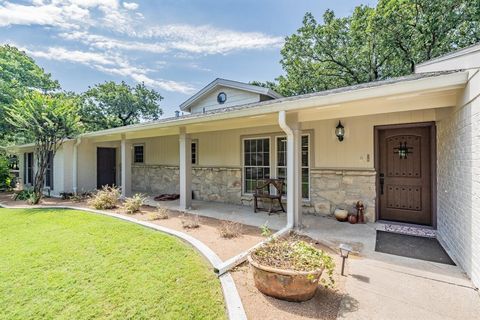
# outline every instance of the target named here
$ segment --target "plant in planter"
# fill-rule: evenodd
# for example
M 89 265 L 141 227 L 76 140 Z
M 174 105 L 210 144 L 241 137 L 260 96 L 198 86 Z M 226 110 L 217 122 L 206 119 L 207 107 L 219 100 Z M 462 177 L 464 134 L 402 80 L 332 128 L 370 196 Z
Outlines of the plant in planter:
M 270 296 L 284 300 L 297 302 L 309 300 L 314 296 L 319 284 L 319 283 L 327 287 L 334 287 L 334 281 L 333 276 L 335 265 L 332 258 L 328 254 L 301 240 L 294 238 L 286 239 L 273 239 L 266 244 L 251 252 L 248 259 L 252 266 L 255 284 L 258 289 L 263 293 Z M 326 273 L 326 277 L 320 278 L 324 270 Z

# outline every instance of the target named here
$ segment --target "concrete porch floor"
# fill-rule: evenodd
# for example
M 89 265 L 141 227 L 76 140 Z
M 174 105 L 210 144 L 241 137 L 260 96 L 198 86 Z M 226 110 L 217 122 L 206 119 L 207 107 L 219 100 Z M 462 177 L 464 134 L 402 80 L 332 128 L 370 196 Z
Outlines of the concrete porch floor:
M 349 243 L 359 253 L 348 259 L 346 270 L 347 277 L 346 284 L 347 295 L 343 298 L 341 308 L 338 315 L 338 319 L 476 319 L 480 313 L 480 298 L 478 290 L 474 288 L 471 282 L 460 267 L 375 252 L 376 229 L 383 226 L 378 223 L 372 223 L 351 225 L 347 223 L 338 222 L 331 217 L 304 215 L 302 233 L 335 249 L 341 243 Z M 281 229 L 286 223 L 286 213 L 269 215 L 265 212 L 254 213 L 251 207 L 193 200 L 191 208 L 187 213 L 219 219 L 233 221 L 252 226 L 260 227 L 266 223 L 273 230 Z M 179 210 L 179 201 L 158 202 L 149 197 L 145 204 L 156 206 L 162 206 L 174 210 Z

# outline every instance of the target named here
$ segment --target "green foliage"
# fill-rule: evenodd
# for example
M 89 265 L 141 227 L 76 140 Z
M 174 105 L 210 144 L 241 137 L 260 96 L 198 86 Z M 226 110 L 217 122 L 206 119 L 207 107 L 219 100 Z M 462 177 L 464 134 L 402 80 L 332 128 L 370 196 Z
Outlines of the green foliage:
M 36 64 L 34 60 L 29 57 L 23 52 L 12 46 L 6 45 L 0 47 L 0 139 L 10 141 L 17 137 L 6 120 L 6 113 L 5 109 L 15 103 L 16 99 L 23 99 L 25 95 L 34 90 L 38 90 L 44 92 L 55 90 L 60 88 L 59 84 L 56 80 L 52 80 L 50 74 L 45 73 L 45 71 Z
M 205 259 L 194 249 L 177 238 L 137 225 L 109 217 L 79 211 L 56 209 L 0 209 L 0 319 L 173 319 L 227 319 L 220 282 Z
M 63 94 L 48 95 L 40 93 L 36 91 L 31 91 L 24 96 L 21 100 L 17 100 L 14 104 L 6 108 L 7 118 L 8 123 L 19 133 L 28 138 L 35 143 L 35 158 L 37 162 L 37 169 L 35 175 L 34 191 L 36 195 L 35 200 L 41 200 L 44 183 L 44 178 L 50 157 L 54 157 L 58 149 L 67 138 L 71 138 L 81 131 L 80 118 L 78 114 L 78 104 L 67 96 Z
M 159 106 L 159 102 L 163 99 L 161 95 L 154 90 L 149 89 L 142 83 L 132 87 L 124 82 L 118 84 L 112 81 L 98 84 L 88 90 L 82 97 L 83 101 L 81 110 L 82 120 L 89 131 L 122 126 L 138 123 L 142 120 L 155 120 L 162 115 L 162 110 Z
M 260 264 L 277 268 L 290 270 L 312 272 L 323 268 L 327 277 L 320 280 L 325 287 L 333 287 L 335 282 L 333 277 L 335 268 L 335 264 L 332 257 L 325 252 L 304 241 L 293 238 L 287 239 L 273 239 L 264 245 L 252 252 L 252 258 Z
M 13 177 L 10 172 L 10 163 L 7 157 L 3 155 L 0 155 L 0 188 L 5 189 L 10 189 L 11 187 L 12 179 Z
M 272 232 L 268 225 L 268 222 L 265 222 L 264 224 L 260 226 L 261 234 L 262 236 L 267 237 L 271 236 L 272 234 Z
M 117 207 L 117 204 L 120 197 L 120 191 L 117 187 L 113 186 L 111 187 L 107 186 L 103 186 L 101 190 L 98 190 L 92 198 L 88 203 L 92 207 L 99 210 L 112 209 Z
M 375 8 L 361 5 L 356 7 L 350 17 L 336 17 L 333 11 L 327 10 L 323 16 L 323 22 L 317 22 L 311 13 L 306 13 L 302 25 L 295 34 L 288 37 L 281 52 L 282 56 L 281 63 L 286 74 L 277 78 L 277 83 L 269 82 L 265 83 L 253 82 L 255 84 L 271 88 L 286 96 L 309 93 L 403 75 L 413 72 L 416 64 L 454 50 L 480 41 L 480 6 L 478 1 L 460 0 L 380 0 Z
M 127 213 L 132 214 L 136 212 L 140 211 L 141 206 L 144 204 L 145 198 L 142 194 L 135 194 L 134 196 L 129 198 L 125 199 L 124 206 L 127 212 Z
M 27 201 L 32 198 L 33 198 L 34 193 L 32 189 L 25 189 L 15 193 L 12 195 L 12 199 L 16 201 Z

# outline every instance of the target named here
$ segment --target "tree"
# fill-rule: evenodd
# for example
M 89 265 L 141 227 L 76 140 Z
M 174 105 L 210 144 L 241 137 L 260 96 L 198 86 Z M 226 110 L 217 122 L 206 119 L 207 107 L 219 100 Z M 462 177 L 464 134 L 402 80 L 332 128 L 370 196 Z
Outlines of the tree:
M 98 84 L 88 90 L 83 96 L 82 111 L 81 109 L 82 120 L 85 124 L 88 130 L 95 130 L 123 126 L 137 123 L 143 120 L 157 120 L 162 114 L 162 110 L 158 103 L 163 99 L 161 95 L 154 90 L 148 88 L 142 83 L 132 87 L 124 82 L 117 84 L 112 81 L 101 84 Z
M 79 107 L 75 100 L 70 98 L 64 94 L 48 95 L 33 91 L 26 94 L 21 100 L 18 100 L 12 105 L 6 108 L 7 120 L 15 129 L 31 139 L 35 144 L 35 149 L 34 153 L 36 161 L 37 169 L 35 175 L 33 192 L 35 196 L 32 202 L 37 205 L 43 195 L 44 181 L 45 174 L 48 166 L 50 157 L 54 158 L 57 151 L 66 139 L 74 137 L 81 130 L 81 126 L 79 112 Z
M 281 63 L 285 74 L 277 78 L 277 83 L 264 84 L 286 96 L 319 91 L 404 75 L 413 72 L 416 64 L 451 51 L 480 41 L 480 2 L 467 0 L 380 0 L 376 8 L 365 6 L 357 6 L 351 16 L 337 18 L 330 9 L 323 14 L 323 23 L 318 23 L 311 13 L 306 13 L 302 25 L 295 34 L 287 37 L 281 52 L 282 56 Z
M 34 60 L 29 57 L 23 52 L 12 46 L 5 45 L 0 47 L 0 139 L 13 140 L 13 134 L 11 128 L 6 120 L 5 113 L 5 109 L 14 103 L 16 99 L 21 99 L 32 90 L 38 90 L 44 92 L 55 90 L 60 88 L 59 84 L 56 80 L 52 80 L 50 75 L 37 65 Z

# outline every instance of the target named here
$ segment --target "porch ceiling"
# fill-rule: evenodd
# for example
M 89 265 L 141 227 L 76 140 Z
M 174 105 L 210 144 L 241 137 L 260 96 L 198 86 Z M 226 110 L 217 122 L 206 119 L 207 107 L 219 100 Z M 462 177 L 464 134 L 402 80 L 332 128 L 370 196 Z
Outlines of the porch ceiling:
M 460 94 L 463 88 L 456 88 L 454 89 L 429 91 L 398 95 L 394 95 L 373 99 L 364 99 L 342 104 L 329 105 L 306 109 L 298 110 L 298 120 L 301 122 L 351 117 L 398 112 L 422 110 L 443 108 L 454 107 L 457 103 Z

